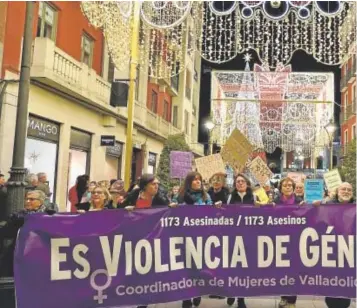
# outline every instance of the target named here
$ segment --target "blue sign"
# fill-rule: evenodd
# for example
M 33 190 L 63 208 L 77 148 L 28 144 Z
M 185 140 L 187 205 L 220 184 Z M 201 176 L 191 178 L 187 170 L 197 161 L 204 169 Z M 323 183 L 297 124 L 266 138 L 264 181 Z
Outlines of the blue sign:
M 304 187 L 305 202 L 310 203 L 314 202 L 312 201 L 322 200 L 324 195 L 324 181 L 321 179 L 308 179 L 304 181 L 305 189 Z

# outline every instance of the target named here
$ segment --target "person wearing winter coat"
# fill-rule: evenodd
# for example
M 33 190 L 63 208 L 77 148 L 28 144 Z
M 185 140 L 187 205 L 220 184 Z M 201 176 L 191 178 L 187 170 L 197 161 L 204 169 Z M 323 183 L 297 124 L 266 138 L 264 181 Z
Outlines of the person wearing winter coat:
M 353 197 L 353 189 L 351 184 L 346 182 L 345 182 L 341 184 L 340 184 L 338 188 L 334 199 L 331 200 L 326 203 L 322 202 L 323 201 L 314 201 L 313 205 L 318 206 L 324 203 L 327 207 L 330 204 L 339 204 L 342 206 L 348 204 L 355 203 L 355 201 Z M 326 297 L 325 302 L 328 308 L 347 308 L 349 307 L 351 303 L 351 299 L 344 298 Z
M 235 179 L 235 186 L 232 192 L 228 197 L 227 204 L 237 205 L 238 204 L 249 204 L 254 205 L 255 201 L 251 185 L 251 181 L 249 179 L 245 174 L 239 173 Z M 245 299 L 240 297 L 237 300 L 238 304 L 237 308 L 246 308 Z M 233 305 L 235 300 L 234 298 L 227 298 L 227 305 Z
M 54 210 L 50 210 L 44 205 L 46 197 L 44 192 L 40 190 L 32 190 L 27 192 L 25 198 L 24 209 L 12 214 L 11 216 L 6 219 L 6 223 L 0 227 L 0 277 L 13 277 L 13 269 L 14 253 L 18 231 L 23 225 L 25 220 L 26 216 L 37 213 L 46 213 L 50 215 L 56 214 Z
M 205 190 L 203 184 L 203 180 L 201 174 L 197 172 L 189 172 L 186 177 L 182 188 L 181 188 L 178 200 L 180 204 L 191 205 L 200 205 L 198 206 L 207 205 L 212 205 L 212 201 L 209 194 Z
M 221 173 L 217 173 L 211 178 L 211 182 L 212 186 L 209 188 L 208 193 L 209 194 L 213 204 L 219 204 L 217 203 L 226 204 L 228 199 L 229 194 L 229 190 L 225 185 L 225 174 Z
M 169 204 L 168 198 L 163 195 L 159 189 L 160 184 L 158 179 L 152 174 L 145 174 L 141 176 L 138 187 L 129 192 L 125 200 L 121 203 L 120 208 L 124 208 L 128 210 L 139 209 L 145 209 L 155 207 L 166 206 L 170 205 Z
M 235 186 L 232 192 L 229 196 L 227 202 L 227 204 L 254 204 L 254 197 L 251 185 L 251 181 L 249 179 L 245 174 L 240 173 L 236 176 L 235 181 Z

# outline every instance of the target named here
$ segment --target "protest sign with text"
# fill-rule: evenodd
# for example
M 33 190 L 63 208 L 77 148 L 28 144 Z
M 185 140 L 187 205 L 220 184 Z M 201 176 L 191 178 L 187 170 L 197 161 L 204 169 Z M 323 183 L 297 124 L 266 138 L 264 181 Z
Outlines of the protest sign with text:
M 160 208 L 128 212 L 124 210 L 110 210 L 74 215 L 59 214 L 52 216 L 34 214 L 27 217 L 24 227 L 20 230 L 16 247 L 14 262 L 17 308 L 36 308 L 40 307 L 69 308 L 107 307 L 130 305 L 142 305 L 169 302 L 210 294 L 234 297 L 286 295 L 313 295 L 354 298 L 356 288 L 356 205 L 337 205 L 314 207 L 280 206 L 273 207 L 229 206 L 219 209 L 209 206 L 185 206 L 173 209 Z
M 341 177 L 338 170 L 336 169 L 333 170 L 328 172 L 326 172 L 323 176 L 328 190 L 331 191 L 333 191 L 337 189 L 342 182 Z
M 264 185 L 265 184 L 270 180 L 273 175 L 273 174 L 267 165 L 261 157 L 257 156 L 257 157 L 253 159 L 251 163 L 248 166 L 249 171 L 251 172 L 254 177 L 259 183 L 260 185 Z
M 173 178 L 177 178 L 182 179 L 186 177 L 187 173 L 188 173 L 192 170 L 192 166 L 193 154 L 190 152 L 175 151 L 171 151 L 170 154 L 170 177 Z
M 304 198 L 305 202 L 310 203 L 314 201 L 319 201 L 323 199 L 324 195 L 324 181 L 321 179 L 309 179 L 304 181 Z
M 226 169 L 221 156 L 218 152 L 218 154 L 215 154 L 195 159 L 195 162 L 197 170 L 202 176 L 203 180 L 210 180 L 210 179 L 214 174 L 219 173 L 226 173 Z
M 237 129 L 235 129 L 227 140 L 224 146 L 221 151 L 222 159 L 238 172 L 240 172 L 243 167 L 244 169 L 245 163 L 246 163 L 254 148 L 250 143 L 248 139 Z

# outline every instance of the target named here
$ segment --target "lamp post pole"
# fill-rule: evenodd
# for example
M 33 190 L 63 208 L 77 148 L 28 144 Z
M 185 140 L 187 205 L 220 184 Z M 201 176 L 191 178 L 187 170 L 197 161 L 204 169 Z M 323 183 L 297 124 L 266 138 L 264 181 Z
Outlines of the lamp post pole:
M 132 21 L 131 48 L 130 71 L 130 77 L 128 99 L 128 107 L 127 130 L 126 134 L 125 157 L 125 166 L 124 181 L 125 189 L 128 190 L 130 186 L 131 169 L 132 165 L 133 141 L 134 112 L 135 98 L 136 84 L 138 60 L 139 60 L 139 46 L 140 16 L 140 9 L 141 1 L 134 1 L 134 15 Z
M 330 170 L 334 169 L 333 168 L 333 136 L 331 136 L 330 139 Z
M 212 136 L 212 132 L 215 126 L 215 125 L 212 120 L 208 120 L 204 125 L 205 127 L 208 131 L 209 136 L 208 137 L 209 147 L 209 151 L 208 155 L 212 155 L 213 153 L 213 149 Z
M 24 29 L 23 46 L 18 94 L 17 112 L 14 145 L 12 165 L 10 172 L 10 178 L 8 182 L 8 192 L 7 213 L 18 211 L 24 208 L 24 196 L 26 183 L 25 180 L 26 169 L 24 168 L 25 148 L 27 132 L 28 105 L 30 86 L 30 69 L 31 63 L 32 41 L 33 20 L 34 4 L 33 0 L 26 2 L 26 13 Z

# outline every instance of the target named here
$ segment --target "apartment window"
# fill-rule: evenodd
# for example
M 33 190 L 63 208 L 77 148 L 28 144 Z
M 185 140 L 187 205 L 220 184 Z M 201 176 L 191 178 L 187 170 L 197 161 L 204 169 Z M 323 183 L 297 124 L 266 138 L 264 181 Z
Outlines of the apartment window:
M 348 102 L 348 91 L 345 92 L 344 101 L 344 112 L 343 110 L 344 114 L 344 120 L 348 119 L 347 118 L 347 114 Z
M 185 115 L 184 119 L 185 127 L 185 134 L 187 134 L 188 136 L 189 132 L 189 115 L 188 111 L 185 110 Z
M 163 117 L 166 121 L 170 122 L 169 121 L 169 116 L 170 118 L 169 111 L 169 104 L 165 99 L 164 101 Z
M 41 2 L 40 0 L 39 5 L 38 18 L 37 33 L 36 37 L 46 37 L 52 39 L 50 40 L 55 40 L 56 24 L 56 11 L 51 5 L 46 2 Z
M 158 95 L 156 91 L 152 90 L 151 99 L 151 111 L 155 113 L 157 113 L 158 101 Z
M 352 128 L 352 139 L 356 139 L 356 125 L 353 125 Z
M 348 143 L 348 132 L 347 128 L 344 132 L 344 145 L 347 145 Z
M 173 109 L 173 120 L 172 122 L 173 126 L 177 128 L 178 126 L 178 106 L 174 106 Z
M 94 41 L 90 36 L 85 33 L 83 33 L 82 36 L 81 47 L 82 53 L 81 57 L 81 61 L 87 65 L 89 67 L 91 67 L 92 63 L 93 53 L 93 49 Z

